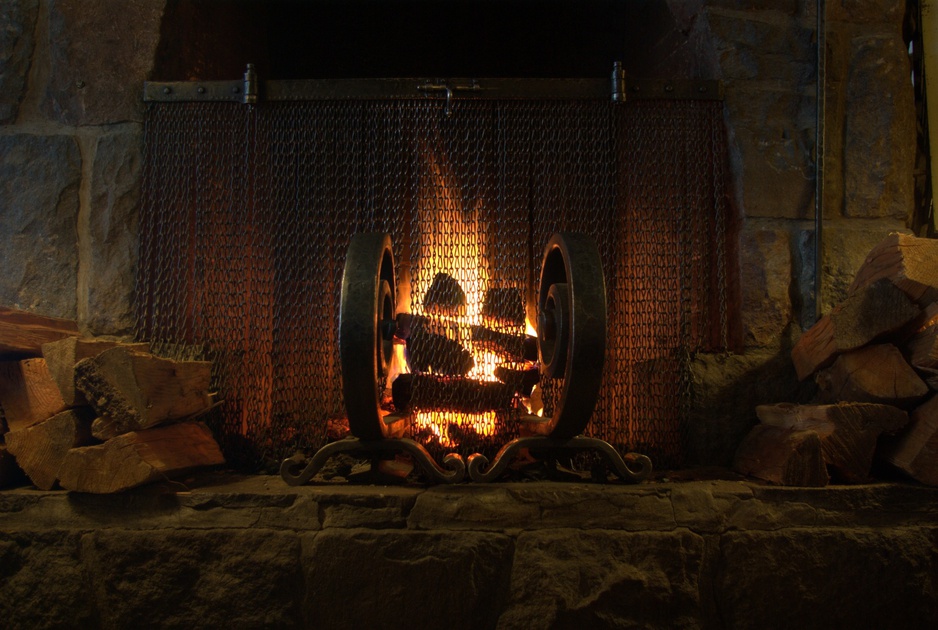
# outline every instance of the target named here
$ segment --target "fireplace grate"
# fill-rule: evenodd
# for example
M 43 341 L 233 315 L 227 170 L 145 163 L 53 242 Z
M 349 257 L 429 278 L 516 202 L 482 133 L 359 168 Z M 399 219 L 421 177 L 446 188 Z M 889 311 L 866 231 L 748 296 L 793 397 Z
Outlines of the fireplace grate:
M 603 260 L 608 306 L 608 336 L 603 383 L 588 433 L 620 448 L 649 454 L 659 468 L 682 465 L 685 417 L 693 395 L 688 363 L 696 351 L 727 347 L 725 141 L 720 100 L 610 102 L 586 99 L 457 99 L 409 99 L 264 101 L 255 105 L 220 102 L 150 102 L 145 123 L 145 169 L 140 231 L 137 335 L 168 356 L 212 359 L 216 386 L 225 402 L 208 418 L 230 463 L 245 470 L 324 445 L 329 427 L 344 418 L 337 335 L 342 266 L 352 233 L 373 231 L 390 233 L 394 246 L 400 309 L 416 314 L 425 327 L 468 348 L 493 331 L 498 339 L 523 340 L 532 302 L 544 244 L 557 231 L 586 232 L 597 242 Z M 485 437 L 478 414 L 465 412 L 418 436 L 431 452 L 492 453 L 515 433 L 512 407 L 501 407 L 488 419 L 496 435 Z M 436 373 L 453 352 L 442 342 L 425 350 L 422 360 Z M 470 306 L 469 325 L 454 326 L 448 312 L 463 291 Z M 544 378 L 539 386 L 547 415 L 556 401 L 558 384 Z M 479 392 L 453 393 L 457 408 L 470 409 Z

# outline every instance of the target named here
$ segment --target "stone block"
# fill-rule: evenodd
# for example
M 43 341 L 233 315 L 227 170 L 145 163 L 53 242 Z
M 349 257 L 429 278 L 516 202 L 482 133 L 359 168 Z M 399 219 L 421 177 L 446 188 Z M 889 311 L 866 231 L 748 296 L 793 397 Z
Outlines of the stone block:
M 726 9 L 736 11 L 763 12 L 779 12 L 783 14 L 792 16 L 796 15 L 799 11 L 801 4 L 801 0 L 704 0 L 707 7 L 711 9 L 716 8 Z
M 740 233 L 740 258 L 745 261 L 740 270 L 740 281 L 742 316 L 746 347 L 778 347 L 786 328 L 792 321 L 793 312 L 790 294 L 793 274 L 790 235 L 788 230 L 753 224 L 749 224 Z
M 6 628 L 66 628 L 93 627 L 95 623 L 93 605 L 87 595 L 79 550 L 79 534 L 48 530 L 43 532 L 0 532 L 0 625 Z
M 381 626 L 405 628 L 492 628 L 505 604 L 511 567 L 512 540 L 504 535 L 473 532 L 424 532 L 345 530 L 326 530 L 309 538 L 303 548 L 307 591 L 305 606 L 307 627 L 360 629 Z
M 700 584 L 704 551 L 704 538 L 684 530 L 664 533 L 629 533 L 605 531 L 583 531 L 572 529 L 526 533 L 519 536 L 516 545 L 508 608 L 500 618 L 498 627 L 502 629 L 569 628 L 694 628 L 703 626 L 704 616 Z
M 102 628 L 152 627 L 171 628 L 222 628 L 301 627 L 299 605 L 302 581 L 299 561 L 300 543 L 296 535 L 257 529 L 238 531 L 142 531 L 100 530 L 81 537 L 82 556 Z
M 91 176 L 91 207 L 88 215 L 87 262 L 80 270 L 79 285 L 85 288 L 85 302 L 80 304 L 79 317 L 91 335 L 118 335 L 131 333 L 134 322 L 133 301 L 138 244 L 138 221 L 142 167 L 142 128 L 136 124 L 129 124 L 98 138 Z
M 49 33 L 51 68 L 41 108 L 46 116 L 67 125 L 93 125 L 142 120 L 143 109 L 142 96 L 143 84 L 152 68 L 159 39 L 164 4 L 162 0 L 128 0 L 124 2 L 87 2 L 80 0 L 53 0 L 50 9 Z
M 850 105 L 846 112 L 844 123 L 844 215 L 850 217 L 891 217 L 904 220 L 911 214 L 913 207 L 916 125 L 909 61 L 905 44 L 898 33 L 890 36 L 867 36 L 854 38 L 851 44 L 851 63 L 846 85 L 846 100 Z
M 4 261 L 0 285 L 0 304 L 45 315 L 70 319 L 76 318 L 77 223 L 81 177 L 81 158 L 78 145 L 72 137 L 63 135 L 44 136 L 27 134 L 0 136 L 0 197 L 5 201 L 0 215 L 0 260 Z
M 775 532 L 730 532 L 721 537 L 720 569 L 714 585 L 717 604 L 726 627 L 746 629 L 813 627 L 818 628 L 931 628 L 938 617 L 938 557 L 935 553 L 938 529 L 931 528 L 858 529 L 788 529 Z
M 816 49 L 813 30 L 805 27 L 795 19 L 757 20 L 753 19 L 741 19 L 735 14 L 729 15 L 712 11 L 709 17 L 711 31 L 714 37 L 723 78 L 727 80 L 745 80 L 776 81 L 781 86 L 793 89 L 813 83 L 816 76 Z
M 906 2 L 902 0 L 841 0 L 827 3 L 827 18 L 829 22 L 845 22 L 853 24 L 886 24 L 893 25 L 896 29 L 900 28 L 906 11 Z
M 0 50 L 0 124 L 9 123 L 15 121 L 26 84 L 34 47 L 34 35 L 39 6 L 38 0 L 6 0 L 0 6 Z
M 813 212 L 814 180 L 814 165 L 813 161 L 815 98 L 804 93 L 782 89 L 766 89 L 738 84 L 727 87 L 725 104 L 733 129 L 730 145 L 732 166 L 739 178 L 741 210 L 748 217 L 779 218 L 793 219 L 810 217 Z

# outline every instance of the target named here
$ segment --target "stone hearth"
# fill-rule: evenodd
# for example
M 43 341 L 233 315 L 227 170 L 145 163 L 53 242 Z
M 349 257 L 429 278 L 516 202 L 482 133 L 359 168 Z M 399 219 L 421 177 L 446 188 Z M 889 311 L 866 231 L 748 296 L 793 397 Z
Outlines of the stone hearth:
M 0 619 L 5 627 L 365 628 L 728 627 L 736 628 L 931 627 L 938 613 L 938 489 L 892 483 L 819 489 L 776 488 L 737 480 L 660 481 L 633 486 L 543 482 L 430 487 L 321 486 L 287 487 L 279 477 L 220 475 L 105 497 L 23 489 L 0 492 Z

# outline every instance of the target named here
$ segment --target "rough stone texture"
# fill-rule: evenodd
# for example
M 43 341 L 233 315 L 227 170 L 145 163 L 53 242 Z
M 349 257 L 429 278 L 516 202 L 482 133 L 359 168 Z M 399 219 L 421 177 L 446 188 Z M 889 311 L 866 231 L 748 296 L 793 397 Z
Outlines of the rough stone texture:
M 49 37 L 52 62 L 48 85 L 41 107 L 46 116 L 68 125 L 92 125 L 142 120 L 142 85 L 151 69 L 158 42 L 164 2 L 157 0 L 100 0 L 92 3 L 82 0 L 53 0 L 50 12 Z
M 746 347 L 777 347 L 780 330 L 784 330 L 792 321 L 792 307 L 790 295 L 792 280 L 791 274 L 792 262 L 790 235 L 786 229 L 773 229 L 756 224 L 747 226 L 740 234 L 740 256 L 748 262 L 742 266 L 740 281 Z
M 827 17 L 830 22 L 847 22 L 855 24 L 887 24 L 897 27 L 901 24 L 906 8 L 906 3 L 902 0 L 841 0 L 828 4 L 828 10 Z
M 703 538 L 687 531 L 660 533 L 630 533 L 597 531 L 554 530 L 520 535 L 518 539 L 511 579 L 511 599 L 508 608 L 499 620 L 498 628 L 584 628 L 643 627 L 696 628 L 702 625 L 700 578 L 704 544 Z M 585 562 L 585 558 L 595 558 L 597 562 Z
M 0 213 L 0 260 L 4 260 L 3 273 L 0 277 L 0 304 L 50 316 L 74 319 L 76 315 L 76 272 L 78 259 L 76 226 L 79 204 L 79 190 L 81 171 L 79 148 L 74 139 L 65 135 L 47 136 L 17 134 L 0 137 L 0 198 L 3 204 Z
M 34 31 L 39 8 L 39 0 L 5 0 L 0 6 L 0 72 L 0 124 L 9 123 L 15 120 L 26 83 L 34 46 Z
M 804 26 L 793 18 L 781 15 L 764 19 L 739 19 L 736 13 L 723 13 L 711 9 L 709 17 L 710 28 L 717 41 L 717 48 L 724 79 L 732 81 L 745 80 L 757 80 L 761 82 L 774 82 L 778 85 L 791 86 L 807 85 L 815 80 L 815 49 L 813 30 Z
M 741 355 L 720 355 L 698 354 L 691 365 L 691 375 L 693 380 L 694 402 L 687 419 L 683 446 L 687 465 L 705 465 L 730 466 L 739 443 L 756 422 L 755 405 L 776 402 L 806 401 L 815 392 L 813 383 L 799 384 L 789 354 L 791 342 L 785 339 L 780 352 L 754 351 Z
M 380 625 L 382 620 L 390 626 L 404 628 L 492 628 L 503 607 L 510 573 L 512 544 L 508 536 L 470 532 L 447 533 L 406 532 L 325 531 L 314 536 L 305 550 L 307 571 L 306 621 L 309 627 L 361 629 Z
M 717 581 L 718 602 L 726 627 L 759 629 L 805 627 L 932 628 L 938 615 L 938 528 L 897 528 L 888 530 L 849 529 L 818 531 L 796 529 L 776 532 L 734 532 L 722 536 L 721 567 Z
M 212 530 L 198 533 L 182 531 L 144 533 L 112 531 L 98 531 L 82 537 L 82 554 L 103 628 L 152 627 L 168 628 L 279 627 L 299 627 L 298 593 L 302 584 L 299 560 L 299 542 L 295 536 L 255 529 L 238 532 Z
M 88 596 L 79 551 L 79 534 L 54 531 L 36 533 L 11 532 L 0 526 L 0 620 L 5 628 L 64 628 L 93 627 L 94 613 L 92 601 Z
M 134 282 L 137 259 L 138 221 L 142 159 L 142 129 L 138 124 L 132 124 L 118 128 L 98 139 L 91 177 L 91 206 L 88 219 L 87 264 L 82 265 L 79 281 L 86 288 L 87 304 L 80 305 L 80 317 L 91 335 L 131 333 L 134 321 L 133 304 Z
M 856 37 L 852 42 L 850 69 L 846 86 L 846 97 L 849 105 L 844 123 L 844 172 L 845 184 L 844 215 L 852 217 L 893 217 L 904 219 L 911 214 L 913 206 L 913 173 L 915 157 L 915 118 L 912 92 L 909 87 L 910 68 L 907 51 L 900 34 Z

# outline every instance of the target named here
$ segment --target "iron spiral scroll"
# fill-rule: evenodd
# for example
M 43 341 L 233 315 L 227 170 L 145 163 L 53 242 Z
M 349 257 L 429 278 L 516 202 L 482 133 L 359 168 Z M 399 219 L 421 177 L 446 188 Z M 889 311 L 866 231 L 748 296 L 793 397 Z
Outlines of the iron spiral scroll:
M 594 411 L 601 382 L 606 340 L 606 298 L 601 259 L 594 241 L 580 233 L 555 233 L 545 248 L 538 288 L 537 317 L 537 345 L 541 375 L 560 382 L 560 393 L 549 419 L 526 414 L 520 418 L 522 436 L 507 443 L 499 450 L 490 466 L 487 458 L 476 452 L 465 461 L 458 453 L 448 453 L 440 466 L 422 445 L 404 436 L 409 417 L 390 413 L 381 408 L 382 391 L 388 376 L 396 318 L 395 308 L 394 265 L 390 236 L 382 233 L 363 233 L 352 236 L 343 273 L 339 323 L 339 345 L 343 385 L 351 437 L 325 445 L 309 461 L 300 453 L 281 462 L 281 477 L 290 485 L 308 484 L 332 456 L 345 453 L 376 459 L 397 453 L 407 453 L 431 481 L 439 483 L 460 483 L 468 476 L 473 482 L 491 482 L 499 478 L 522 450 L 546 453 L 548 462 L 555 462 L 557 452 L 597 451 L 621 481 L 632 483 L 643 481 L 652 474 L 652 462 L 647 456 L 629 452 L 624 459 L 608 442 L 582 435 Z

